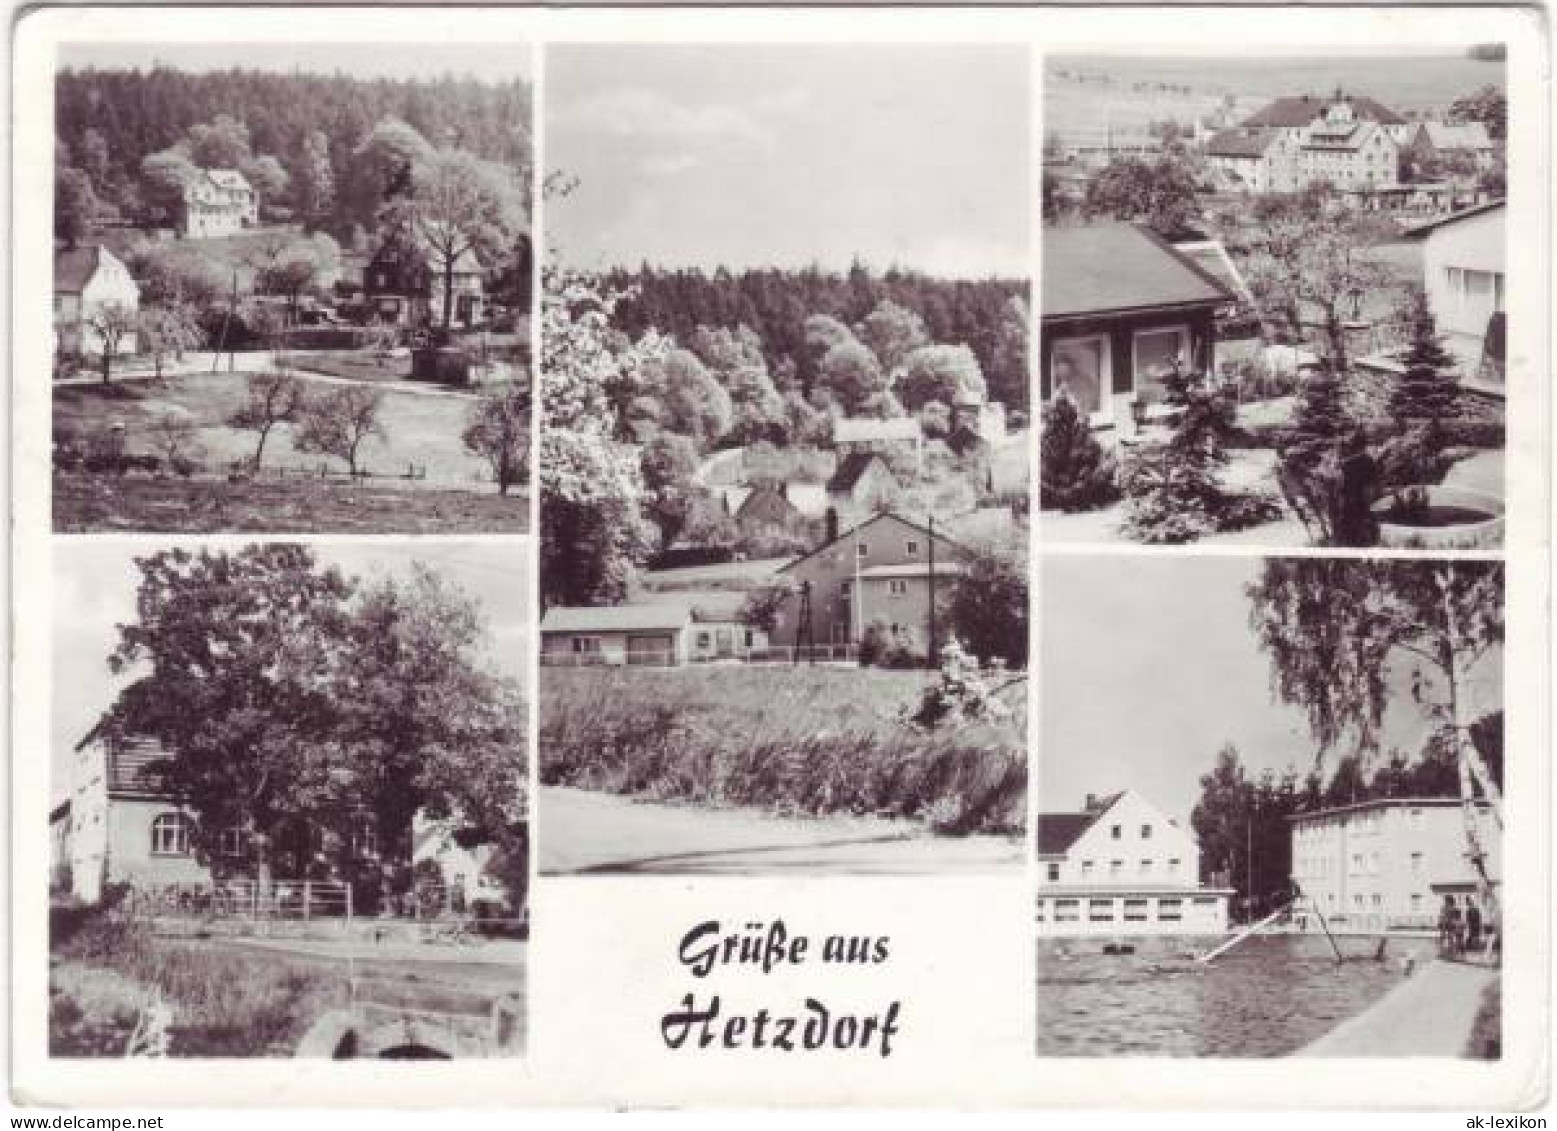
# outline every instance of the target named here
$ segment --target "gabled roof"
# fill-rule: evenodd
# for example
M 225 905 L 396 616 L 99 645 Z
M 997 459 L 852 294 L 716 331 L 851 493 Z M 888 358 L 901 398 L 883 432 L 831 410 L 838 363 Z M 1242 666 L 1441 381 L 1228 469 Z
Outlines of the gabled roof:
M 835 420 L 833 430 L 833 443 L 909 440 L 919 440 L 922 435 L 919 421 L 912 417 L 885 419 L 865 417 L 848 417 Z
M 1251 128 L 1235 128 L 1218 132 L 1207 143 L 1205 152 L 1208 157 L 1261 158 L 1278 136 L 1267 129 Z
M 1337 99 L 1306 94 L 1279 98 L 1245 120 L 1242 125 L 1287 128 L 1307 126 L 1323 115 Z M 1406 119 L 1373 99 L 1365 96 L 1345 96 L 1356 117 L 1386 125 L 1406 124 Z
M 680 629 L 691 621 L 691 611 L 685 604 L 657 604 L 579 607 L 553 606 L 547 610 L 540 624 L 540 632 L 606 632 L 668 630 Z
M 1152 308 L 1199 305 L 1214 306 L 1230 301 L 1234 296 L 1208 272 L 1143 226 L 1130 223 L 1111 223 L 1067 228 L 1046 228 L 1042 244 L 1042 319 L 1050 319 Z
M 1124 795 L 1122 791 L 1101 799 L 1091 808 L 1078 812 L 1040 813 L 1038 817 L 1037 855 L 1041 856 L 1064 856 L 1073 844 L 1088 830 Z
M 1183 255 L 1189 258 L 1204 271 L 1213 277 L 1227 290 L 1243 301 L 1253 303 L 1252 292 L 1220 240 L 1199 239 L 1175 242 L 1174 247 Z
M 1506 202 L 1500 199 L 1472 206 L 1439 218 L 1413 226 L 1402 233 L 1405 238 L 1413 238 L 1420 237 L 1440 228 L 1503 208 Z
M 101 247 L 97 245 L 86 245 L 56 251 L 54 262 L 54 280 L 53 289 L 55 293 L 78 294 L 83 291 L 97 272 Z
M 867 452 L 861 453 L 849 453 L 840 463 L 825 487 L 829 493 L 846 493 L 852 491 L 863 477 L 873 462 L 880 462 L 884 468 L 886 463 L 879 454 Z
M 788 562 L 776 572 L 784 574 L 804 562 L 825 552 L 834 545 L 884 519 L 894 519 L 914 530 L 934 539 L 940 543 L 965 553 L 970 552 L 966 546 L 948 537 L 940 530 L 932 532 L 929 528 L 892 511 L 879 511 L 854 526 L 840 532 L 837 538 L 822 544 L 815 549 Z
M 1419 135 L 1425 133 L 1430 144 L 1437 149 L 1464 149 L 1481 150 L 1495 148 L 1494 144 L 1482 122 L 1456 123 L 1427 122 L 1420 125 Z
M 207 169 L 206 174 L 212 182 L 226 190 L 245 190 L 252 191 L 252 187 L 243 174 L 239 170 L 225 168 Z

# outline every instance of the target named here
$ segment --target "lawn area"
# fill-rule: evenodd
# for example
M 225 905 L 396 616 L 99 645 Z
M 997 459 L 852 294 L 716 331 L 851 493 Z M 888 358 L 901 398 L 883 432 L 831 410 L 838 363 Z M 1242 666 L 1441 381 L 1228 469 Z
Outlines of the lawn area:
M 529 503 L 521 491 L 502 498 L 493 491 L 441 490 L 407 486 L 371 486 L 315 479 L 266 479 L 232 482 L 211 477 L 187 480 L 56 472 L 53 478 L 54 529 L 59 532 L 130 531 L 153 533 L 217 533 L 221 532 L 419 534 L 522 533 L 528 529 Z
M 409 379 L 412 367 L 409 355 L 401 357 L 378 357 L 368 351 L 329 351 L 295 352 L 289 354 L 292 365 L 304 371 L 365 381 L 382 382 L 402 381 Z
M 1020 726 L 983 726 L 929 733 L 907 727 L 897 717 L 935 676 L 927 672 L 827 666 L 731 666 L 670 669 L 639 668 L 543 669 L 540 696 L 540 771 L 542 784 L 712 805 L 751 805 L 781 814 L 816 816 L 844 814 L 914 819 L 947 833 L 1010 832 L 1024 827 L 1027 760 Z
M 123 423 L 129 452 L 152 451 L 152 426 L 166 415 L 188 421 L 199 429 L 207 466 L 223 470 L 234 460 L 251 458 L 257 442 L 254 433 L 229 427 L 225 421 L 247 398 L 244 374 L 185 374 L 165 379 L 54 388 L 55 429 L 70 428 L 83 433 L 114 423 Z M 492 492 L 487 464 L 466 451 L 460 438 L 474 398 L 417 393 L 385 388 L 378 418 L 385 438 L 368 438 L 358 465 L 381 474 L 399 474 L 412 464 L 425 469 L 427 485 Z M 265 465 L 315 468 L 322 463 L 344 470 L 344 464 L 327 457 L 299 452 L 294 445 L 295 425 L 279 425 L 267 441 Z M 309 395 L 323 396 L 339 386 L 302 375 Z

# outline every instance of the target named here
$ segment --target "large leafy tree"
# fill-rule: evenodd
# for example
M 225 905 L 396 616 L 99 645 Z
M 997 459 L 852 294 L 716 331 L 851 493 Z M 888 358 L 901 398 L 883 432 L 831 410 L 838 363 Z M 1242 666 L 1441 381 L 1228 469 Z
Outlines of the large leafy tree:
M 526 482 L 528 478 L 527 456 L 529 451 L 531 398 L 528 383 L 510 382 L 483 395 L 470 411 L 462 437 L 465 448 L 486 461 L 491 469 L 500 495 L 506 496 L 511 486 Z
M 631 569 L 648 551 L 648 539 L 640 509 L 643 486 L 637 454 L 620 440 L 620 414 L 627 400 L 620 392 L 644 387 L 646 371 L 659 367 L 670 344 L 652 333 L 634 342 L 610 331 L 610 317 L 622 295 L 603 291 L 593 280 L 548 266 L 543 280 L 541 386 L 543 425 L 539 456 L 541 589 L 544 604 L 579 605 L 620 603 L 625 597 Z
M 1177 235 L 1196 222 L 1199 211 L 1194 174 L 1186 162 L 1171 156 L 1164 156 L 1152 161 L 1134 157 L 1117 158 L 1097 173 L 1087 185 L 1085 204 L 1088 213 L 1123 220 L 1142 220 L 1162 234 Z
M 338 741 L 348 757 L 357 806 L 370 809 L 380 845 L 400 844 L 399 857 L 409 856 L 409 833 L 414 814 L 444 822 L 473 844 L 492 844 L 507 857 L 523 858 L 522 814 L 525 803 L 524 716 L 518 687 L 490 672 L 483 654 L 486 638 L 480 607 L 474 599 L 426 566 L 416 565 L 406 579 L 378 579 L 363 592 L 347 623 L 348 646 L 334 675 L 339 712 Z M 505 867 L 503 876 L 516 896 L 524 891 L 522 872 Z
M 236 552 L 172 549 L 136 560 L 141 576 L 134 621 L 120 626 L 118 642 L 108 661 L 112 671 L 135 676 L 99 724 L 112 734 L 150 736 L 168 753 L 150 767 L 160 786 L 196 815 L 198 846 L 208 851 L 223 830 L 244 829 L 261 886 L 270 885 L 276 837 L 294 820 L 311 818 L 338 806 L 350 782 L 349 765 L 334 735 L 340 705 L 330 679 L 346 629 L 345 606 L 353 587 L 337 570 L 321 568 L 308 546 L 272 543 L 246 547 Z
M 447 330 L 453 318 L 455 274 L 473 259 L 487 270 L 506 260 L 525 222 L 525 196 L 512 170 L 461 150 L 449 149 L 434 153 L 412 163 L 408 191 L 394 195 L 384 211 L 387 224 L 408 237 L 424 254 L 441 293 L 441 325 Z
M 1028 658 L 1029 574 L 1023 540 L 1009 547 L 991 546 L 974 548 L 951 586 L 947 609 L 951 630 L 969 652 L 986 662 L 997 659 L 1012 667 L 1025 668 Z
M 1378 749 L 1385 712 L 1408 692 L 1438 741 L 1454 754 L 1464 816 L 1467 854 L 1489 897 L 1492 891 L 1478 801 L 1485 801 L 1499 830 L 1502 826 L 1501 788 L 1472 736 L 1480 719 L 1470 691 L 1500 661 L 1504 629 L 1503 566 L 1496 562 L 1373 561 L 1354 559 L 1269 559 L 1260 580 L 1250 587 L 1251 620 L 1261 647 L 1271 659 L 1274 695 L 1303 709 L 1318 748 L 1316 763 L 1347 753 L 1371 754 Z

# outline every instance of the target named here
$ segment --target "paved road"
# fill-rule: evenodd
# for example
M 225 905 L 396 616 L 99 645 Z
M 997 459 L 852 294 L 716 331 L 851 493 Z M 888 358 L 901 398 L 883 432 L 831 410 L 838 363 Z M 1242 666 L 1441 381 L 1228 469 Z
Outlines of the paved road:
M 646 801 L 563 787 L 542 788 L 537 813 L 540 871 L 549 874 L 627 873 L 690 874 L 917 874 L 994 872 L 1023 867 L 1024 851 L 1022 838 L 983 836 L 956 838 L 935 836 L 916 823 L 864 818 L 782 818 L 745 808 L 717 809 Z
M 1485 990 L 1499 977 L 1498 968 L 1438 960 L 1416 973 L 1361 1014 L 1345 1022 L 1295 1055 L 1331 1057 L 1363 1056 L 1464 1057 Z

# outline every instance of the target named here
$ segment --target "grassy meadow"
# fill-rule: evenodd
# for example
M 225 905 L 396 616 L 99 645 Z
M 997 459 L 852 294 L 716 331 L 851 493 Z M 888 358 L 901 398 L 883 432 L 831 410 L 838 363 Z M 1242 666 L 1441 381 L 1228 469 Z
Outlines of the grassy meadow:
M 312 478 L 261 479 L 233 482 L 209 477 L 189 480 L 56 472 L 53 478 L 54 530 L 64 533 L 126 531 L 153 533 L 389 533 L 422 534 L 522 533 L 528 529 L 528 502 L 522 490 L 513 490 L 506 499 L 494 493 L 422 488 L 406 485 L 378 486 Z
M 243 373 L 193 374 L 56 388 L 53 393 L 55 430 L 82 433 L 117 422 L 124 424 L 127 451 L 154 452 L 154 423 L 169 415 L 196 426 L 204 452 L 203 462 L 212 470 L 224 470 L 234 460 L 252 458 L 257 434 L 229 427 L 225 421 L 247 398 L 247 386 Z M 486 463 L 466 451 L 460 439 L 473 399 L 461 396 L 431 395 L 385 388 L 378 418 L 385 437 L 367 439 L 358 465 L 380 474 L 400 474 L 412 463 L 426 470 L 425 485 L 495 492 Z M 266 445 L 265 465 L 315 468 L 322 463 L 343 471 L 346 465 L 329 457 L 299 452 L 293 444 L 294 427 L 277 426 Z M 318 396 L 334 391 L 339 386 L 298 373 L 308 393 Z
M 786 815 L 869 815 L 922 821 L 944 834 L 1019 833 L 1025 822 L 1027 776 L 1024 738 L 1018 728 L 982 726 L 944 733 L 922 733 L 899 722 L 898 711 L 915 703 L 932 672 L 769 665 L 667 669 L 645 668 L 544 669 L 540 684 L 540 773 L 542 784 L 712 805 L 747 805 Z

